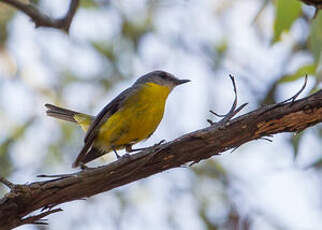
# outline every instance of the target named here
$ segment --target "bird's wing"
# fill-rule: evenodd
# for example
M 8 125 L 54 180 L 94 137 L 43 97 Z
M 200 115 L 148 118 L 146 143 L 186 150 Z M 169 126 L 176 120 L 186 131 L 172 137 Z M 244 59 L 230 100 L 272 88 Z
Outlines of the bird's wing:
M 77 158 L 73 163 L 73 167 L 77 167 L 82 161 L 92 146 L 93 143 L 98 133 L 101 126 L 107 121 L 109 117 L 118 111 L 129 96 L 136 92 L 136 88 L 132 86 L 122 92 L 108 104 L 100 111 L 91 124 L 85 136 L 84 141 L 84 145 Z

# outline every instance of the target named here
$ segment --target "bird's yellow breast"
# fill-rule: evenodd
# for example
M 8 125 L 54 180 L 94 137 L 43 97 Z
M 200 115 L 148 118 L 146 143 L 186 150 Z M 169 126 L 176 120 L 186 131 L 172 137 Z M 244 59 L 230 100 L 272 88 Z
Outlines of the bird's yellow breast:
M 99 145 L 102 149 L 102 146 L 106 151 L 110 151 L 112 147 L 118 149 L 123 148 L 128 144 L 134 144 L 149 137 L 157 128 L 163 116 L 166 100 L 171 90 L 169 87 L 160 85 L 153 83 L 146 83 L 135 93 L 128 98 L 117 112 L 112 115 L 101 127 L 95 144 Z

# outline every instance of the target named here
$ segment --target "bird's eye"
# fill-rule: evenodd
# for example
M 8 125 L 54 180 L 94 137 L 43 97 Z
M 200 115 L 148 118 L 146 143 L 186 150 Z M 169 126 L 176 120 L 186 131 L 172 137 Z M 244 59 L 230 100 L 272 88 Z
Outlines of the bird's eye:
M 164 79 L 168 78 L 167 77 L 167 74 L 163 72 L 161 72 L 159 76 Z

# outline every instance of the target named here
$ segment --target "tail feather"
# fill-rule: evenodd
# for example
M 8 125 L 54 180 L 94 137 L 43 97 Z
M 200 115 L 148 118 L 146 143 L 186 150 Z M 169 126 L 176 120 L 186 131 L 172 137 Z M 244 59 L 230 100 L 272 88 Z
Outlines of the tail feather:
M 79 154 L 77 158 L 74 162 L 72 166 L 74 168 L 75 168 L 81 165 L 81 164 L 85 164 L 93 160 L 102 156 L 108 152 L 105 151 L 92 146 L 89 151 L 85 154 Z
M 50 104 L 44 104 L 47 109 L 46 113 L 49 116 L 68 121 L 76 123 L 80 125 L 85 132 L 88 128 L 91 123 L 91 122 L 95 117 L 85 114 L 77 112 L 63 108 Z M 86 142 L 82 150 L 73 164 L 72 167 L 76 167 L 82 164 L 84 164 L 97 158 L 107 153 L 106 151 L 93 147 L 92 144 L 86 144 Z
M 77 123 L 77 122 L 74 118 L 74 116 L 80 114 L 80 113 L 70 110 L 63 108 L 50 104 L 45 104 L 45 106 L 48 110 L 46 111 L 47 115 L 53 117 L 67 121 L 73 122 Z

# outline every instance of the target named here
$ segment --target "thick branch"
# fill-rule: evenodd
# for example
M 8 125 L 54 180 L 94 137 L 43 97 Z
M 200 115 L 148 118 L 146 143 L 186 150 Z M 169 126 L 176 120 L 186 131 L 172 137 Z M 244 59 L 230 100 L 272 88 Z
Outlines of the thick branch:
M 3 2 L 14 7 L 28 15 L 34 22 L 36 27 L 50 27 L 63 30 L 64 31 L 68 32 L 73 18 L 79 5 L 79 0 L 71 0 L 68 11 L 67 12 L 64 17 L 56 19 L 51 18 L 47 15 L 43 13 L 34 5 L 30 3 L 24 3 L 18 0 L 2 0 L 2 2 Z
M 1 230 L 6 230 L 22 225 L 28 214 L 36 210 L 51 208 L 62 203 L 87 197 L 136 181 L 169 169 L 179 167 L 183 164 L 190 162 L 196 162 L 221 153 L 229 149 L 233 149 L 245 143 L 267 136 L 278 133 L 289 132 L 299 132 L 322 121 L 322 89 L 316 93 L 308 97 L 287 103 L 280 103 L 263 107 L 252 112 L 226 122 L 226 124 L 219 123 L 215 123 L 209 127 L 185 135 L 178 138 L 171 142 L 159 146 L 152 149 L 143 151 L 133 155 L 129 158 L 123 158 L 104 166 L 92 169 L 88 169 L 75 173 L 62 175 L 56 179 L 53 179 L 41 182 L 36 182 L 26 185 L 14 185 L 6 196 L 0 200 L 0 222 Z
M 305 3 L 306 4 L 313 6 L 317 9 L 322 9 L 322 1 L 320 0 L 299 0 Z

